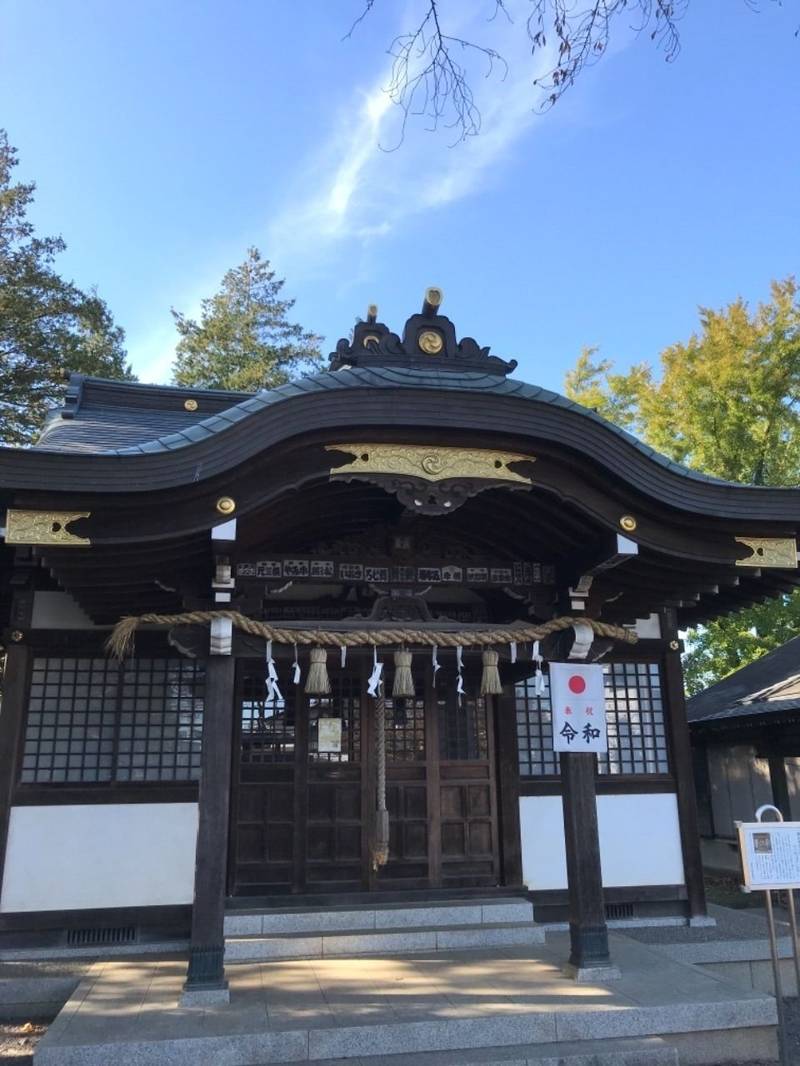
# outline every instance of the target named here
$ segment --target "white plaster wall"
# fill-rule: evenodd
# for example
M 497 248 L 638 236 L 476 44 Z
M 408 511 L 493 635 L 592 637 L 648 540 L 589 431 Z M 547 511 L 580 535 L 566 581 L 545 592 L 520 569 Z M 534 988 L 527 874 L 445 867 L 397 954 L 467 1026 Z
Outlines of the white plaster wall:
M 31 628 L 72 629 L 90 629 L 96 626 L 70 594 L 60 591 L 39 590 L 34 592 Z
M 145 803 L 14 807 L 11 811 L 0 911 L 7 912 L 178 904 L 192 903 L 198 812 L 197 803 L 146 804 Z
M 597 799 L 602 874 L 605 887 L 684 884 L 684 876 L 676 796 L 669 793 L 601 795 Z M 523 879 L 529 888 L 541 890 L 564 889 L 567 883 L 561 796 L 520 797 L 520 809 Z

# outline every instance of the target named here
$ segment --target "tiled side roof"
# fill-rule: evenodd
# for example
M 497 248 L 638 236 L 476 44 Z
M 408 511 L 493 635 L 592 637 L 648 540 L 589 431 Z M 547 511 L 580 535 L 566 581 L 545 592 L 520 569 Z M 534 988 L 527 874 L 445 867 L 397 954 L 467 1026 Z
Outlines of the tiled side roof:
M 658 453 L 594 412 L 552 391 L 514 379 L 480 372 L 461 372 L 399 367 L 363 367 L 319 372 L 274 389 L 250 395 L 84 379 L 79 382 L 81 394 L 72 410 L 58 414 L 49 422 L 36 448 L 60 451 L 121 454 L 167 452 L 203 440 L 264 409 L 308 393 L 344 389 L 354 389 L 354 406 L 358 403 L 357 390 L 414 388 L 511 396 L 571 410 L 617 434 L 655 462 L 674 473 L 697 481 L 721 484 L 726 483 L 683 467 Z M 198 398 L 198 411 L 190 413 L 182 407 L 185 398 Z
M 763 713 L 767 710 L 794 709 L 794 703 L 800 704 L 800 700 L 779 698 L 783 695 L 780 687 L 775 693 L 776 699 L 761 698 L 764 691 L 791 678 L 800 671 L 800 637 L 796 637 L 764 656 L 736 671 L 689 700 L 687 704 L 687 717 L 690 722 L 699 722 L 721 718 Z

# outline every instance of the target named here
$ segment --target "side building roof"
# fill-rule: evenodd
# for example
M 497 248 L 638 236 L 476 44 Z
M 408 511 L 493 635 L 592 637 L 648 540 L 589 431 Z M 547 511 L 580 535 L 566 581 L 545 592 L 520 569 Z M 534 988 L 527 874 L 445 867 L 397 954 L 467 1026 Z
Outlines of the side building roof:
M 686 707 L 689 722 L 696 723 L 800 709 L 800 635 L 711 686 L 703 692 L 689 699 Z

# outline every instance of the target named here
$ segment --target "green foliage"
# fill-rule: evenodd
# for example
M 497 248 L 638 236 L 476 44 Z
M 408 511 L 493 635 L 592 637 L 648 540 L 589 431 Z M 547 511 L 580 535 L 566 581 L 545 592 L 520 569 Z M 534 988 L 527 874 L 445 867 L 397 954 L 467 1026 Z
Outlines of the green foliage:
M 771 283 L 771 300 L 751 311 L 741 297 L 722 310 L 700 308 L 700 330 L 685 343 L 674 344 L 660 353 L 660 376 L 647 364 L 636 365 L 627 373 L 615 374 L 610 360 L 596 360 L 596 349 L 585 349 L 565 381 L 567 395 L 633 432 L 657 450 L 684 465 L 727 480 L 760 485 L 797 485 L 800 481 L 800 291 L 794 277 Z M 688 634 L 685 668 L 688 691 L 693 694 L 800 633 L 800 596 L 797 592 L 717 620 Z
M 248 391 L 274 387 L 286 382 L 303 371 L 319 368 L 321 364 L 320 338 L 286 319 L 295 301 L 279 297 L 285 280 L 276 278 L 268 260 L 263 260 L 257 248 L 249 248 L 244 263 L 225 274 L 220 291 L 212 297 L 203 300 L 200 323 L 173 309 L 172 313 L 180 336 L 173 368 L 173 380 L 180 385 Z
M 35 190 L 34 183 L 12 183 L 12 172 L 18 161 L 15 149 L 9 145 L 6 133 L 0 129 L 0 442 L 17 445 L 31 443 L 40 431 L 48 409 L 58 403 L 69 371 L 116 378 L 131 378 L 131 372 L 126 363 L 122 329 L 115 325 L 107 307 L 94 291 L 85 294 L 76 285 L 61 278 L 54 269 L 54 260 L 66 247 L 61 237 L 37 237 L 26 214 Z

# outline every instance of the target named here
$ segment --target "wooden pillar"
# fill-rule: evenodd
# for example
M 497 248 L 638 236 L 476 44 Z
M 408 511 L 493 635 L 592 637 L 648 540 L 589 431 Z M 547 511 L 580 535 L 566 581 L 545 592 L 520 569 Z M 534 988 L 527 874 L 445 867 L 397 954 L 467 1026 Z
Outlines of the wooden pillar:
M 668 714 L 673 773 L 676 782 L 678 811 L 683 861 L 690 920 L 706 917 L 706 905 L 694 779 L 684 689 L 683 673 L 680 655 L 681 650 L 674 610 L 670 609 L 661 613 L 662 638 L 665 642 L 663 682 Z
M 189 967 L 182 1002 L 227 1001 L 227 983 L 224 972 L 224 921 L 229 812 L 232 721 L 235 663 L 233 656 L 210 656 L 207 666 L 203 726 L 203 742 L 199 796 L 199 821 L 196 851 L 195 879 Z
M 785 820 L 792 820 L 790 796 L 784 753 L 779 738 L 771 737 L 767 751 L 768 764 L 773 804 L 779 809 Z
M 567 971 L 579 979 L 589 969 L 611 970 L 602 881 L 595 786 L 596 756 L 592 753 L 571 752 L 562 754 L 560 758 L 569 904 L 570 953 Z
M 522 886 L 522 866 L 519 803 L 519 766 L 516 721 L 515 688 L 513 684 L 507 684 L 495 702 L 495 721 L 498 806 L 502 860 L 501 876 L 502 884 L 508 886 Z
M 23 644 L 9 644 L 6 653 L 4 687 L 0 717 L 0 885 L 2 880 L 5 863 L 10 815 L 19 768 L 18 763 L 18 753 L 20 749 L 20 735 L 24 725 L 31 657 L 30 649 Z
M 227 619 L 214 619 L 211 624 L 205 688 L 198 826 L 189 964 L 181 1002 L 185 1006 L 229 1002 L 229 995 L 224 966 L 224 926 L 228 847 L 235 675 L 235 659 L 232 654 L 232 625 Z M 234 584 L 227 553 L 236 537 L 236 520 L 232 519 L 210 531 L 215 549 L 214 603 L 218 606 L 229 605 Z

